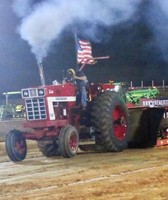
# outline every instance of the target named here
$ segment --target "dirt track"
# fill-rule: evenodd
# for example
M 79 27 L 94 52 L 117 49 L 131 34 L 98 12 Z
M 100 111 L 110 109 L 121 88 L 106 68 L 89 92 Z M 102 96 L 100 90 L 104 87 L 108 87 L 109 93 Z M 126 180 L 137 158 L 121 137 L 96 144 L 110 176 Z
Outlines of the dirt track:
M 79 152 L 73 159 L 65 159 L 61 157 L 47 158 L 42 155 L 37 148 L 36 142 L 28 141 L 28 154 L 25 160 L 17 164 L 10 161 L 5 152 L 5 147 L 4 142 L 0 142 L 0 199 L 8 200 L 20 200 L 22 199 L 27 200 L 31 199 L 40 200 L 46 199 L 61 200 L 72 200 L 76 199 L 80 200 L 93 199 L 98 199 L 102 200 L 106 199 L 125 200 L 129 199 L 134 200 L 148 200 L 152 199 L 157 200 L 164 200 L 168 199 L 168 148 L 136 149 L 132 149 L 126 150 L 120 153 L 93 153 Z

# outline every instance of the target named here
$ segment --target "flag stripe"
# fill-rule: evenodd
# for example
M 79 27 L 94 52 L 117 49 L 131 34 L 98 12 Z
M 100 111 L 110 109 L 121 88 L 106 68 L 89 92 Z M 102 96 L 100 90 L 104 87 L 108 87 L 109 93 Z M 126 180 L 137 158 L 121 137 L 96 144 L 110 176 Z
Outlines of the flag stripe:
M 95 60 L 90 58 L 93 58 L 92 53 L 92 49 L 91 45 L 89 41 L 77 39 L 78 44 L 77 45 L 77 60 L 78 64 L 85 64 L 83 63 L 90 64 L 95 64 Z

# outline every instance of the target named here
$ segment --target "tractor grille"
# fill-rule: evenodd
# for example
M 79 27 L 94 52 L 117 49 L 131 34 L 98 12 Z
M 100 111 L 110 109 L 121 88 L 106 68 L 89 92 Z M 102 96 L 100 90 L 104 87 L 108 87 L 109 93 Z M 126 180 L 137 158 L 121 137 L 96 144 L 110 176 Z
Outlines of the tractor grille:
M 27 119 L 30 120 L 39 120 L 46 119 L 46 115 L 45 100 L 44 98 L 38 98 L 36 99 L 27 99 L 25 100 L 26 104 Z

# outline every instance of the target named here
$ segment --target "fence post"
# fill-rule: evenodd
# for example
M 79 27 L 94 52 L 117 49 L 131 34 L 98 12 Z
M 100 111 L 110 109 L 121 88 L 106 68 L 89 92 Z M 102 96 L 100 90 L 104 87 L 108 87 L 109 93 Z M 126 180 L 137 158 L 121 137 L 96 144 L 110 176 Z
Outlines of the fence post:
M 131 90 L 133 86 L 133 82 L 131 80 L 130 84 Z
M 141 88 L 143 88 L 143 81 L 141 81 Z

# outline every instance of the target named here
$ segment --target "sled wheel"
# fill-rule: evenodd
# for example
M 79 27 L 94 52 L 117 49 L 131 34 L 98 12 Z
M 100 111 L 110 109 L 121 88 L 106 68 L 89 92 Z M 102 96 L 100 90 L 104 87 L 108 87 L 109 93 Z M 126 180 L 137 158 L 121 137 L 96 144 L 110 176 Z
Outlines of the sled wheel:
M 96 141 L 98 141 L 106 150 L 107 151 L 115 151 L 113 152 L 121 151 L 125 148 L 127 147 L 128 137 L 129 126 L 128 121 L 128 111 L 124 101 L 122 97 L 117 92 L 107 91 L 98 96 L 94 103 L 92 111 L 92 120 L 95 125 L 95 126 L 100 133 Z
M 26 141 L 22 133 L 18 130 L 11 130 L 13 131 L 9 131 L 6 137 L 5 143 L 6 149 L 8 155 L 11 160 L 17 162 L 17 161 L 21 161 L 25 159 L 27 152 L 27 146 Z
M 74 126 L 68 125 L 64 127 L 63 127 L 60 132 L 59 137 L 59 142 L 60 152 L 62 156 L 66 158 L 70 158 L 76 155 L 78 149 L 79 141 L 79 137 L 77 129 Z
M 43 155 L 47 157 L 58 156 L 60 155 L 58 143 L 58 139 L 56 138 L 43 138 L 45 139 L 38 140 L 37 143 L 38 146 L 40 151 L 41 151 Z

